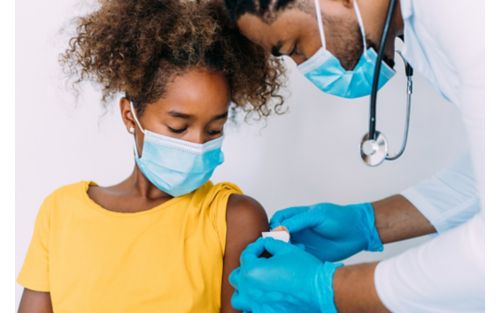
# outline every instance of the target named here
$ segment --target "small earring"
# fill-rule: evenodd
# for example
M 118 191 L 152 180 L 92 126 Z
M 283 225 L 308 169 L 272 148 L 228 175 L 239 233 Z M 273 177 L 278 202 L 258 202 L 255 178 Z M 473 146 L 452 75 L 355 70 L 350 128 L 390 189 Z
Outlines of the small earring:
M 128 130 L 130 134 L 135 134 L 135 128 L 134 127 L 130 127 Z

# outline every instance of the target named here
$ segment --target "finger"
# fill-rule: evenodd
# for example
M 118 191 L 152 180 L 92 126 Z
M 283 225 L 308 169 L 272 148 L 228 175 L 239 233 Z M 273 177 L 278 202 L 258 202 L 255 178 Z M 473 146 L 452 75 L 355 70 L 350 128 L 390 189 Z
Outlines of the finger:
M 308 212 L 302 213 L 294 216 L 288 219 L 283 220 L 281 223 L 282 226 L 286 227 L 291 234 L 309 228 L 317 226 L 321 221 L 318 215 L 313 212 L 315 211 L 310 211 Z
M 276 212 L 275 213 L 272 217 L 270 221 L 270 228 L 273 229 L 281 225 L 282 221 L 296 215 L 304 212 L 308 210 L 308 207 L 302 207 L 292 207 L 280 210 Z
M 266 308 L 262 306 L 259 306 L 255 308 L 252 313 L 267 313 L 272 312 L 266 309 Z
M 242 265 L 247 262 L 257 259 L 262 255 L 265 250 L 264 244 L 263 243 L 263 239 L 265 238 L 259 238 L 254 242 L 248 245 L 243 251 L 240 256 L 240 262 Z
M 237 310 L 242 311 L 250 312 L 251 311 L 251 307 L 249 301 L 243 297 L 239 291 L 237 290 L 236 289 L 231 298 L 231 306 Z
M 305 245 L 304 244 L 296 243 L 298 244 L 294 244 L 294 246 L 300 248 L 300 249 L 305 251 Z
M 282 253 L 287 252 L 294 246 L 292 245 L 284 242 L 280 240 L 276 240 L 272 238 L 263 238 L 262 242 L 264 249 L 272 255 L 277 255 Z
M 229 276 L 229 283 L 236 289 L 238 289 L 239 284 L 241 275 L 240 274 L 241 269 L 242 268 L 238 267 L 231 272 Z

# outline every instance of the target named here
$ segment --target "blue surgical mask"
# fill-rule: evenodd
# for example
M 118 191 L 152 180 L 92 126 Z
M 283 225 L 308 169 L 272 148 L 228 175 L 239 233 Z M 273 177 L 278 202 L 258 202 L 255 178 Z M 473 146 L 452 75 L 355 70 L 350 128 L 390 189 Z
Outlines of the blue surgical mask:
M 160 190 L 172 196 L 177 197 L 187 194 L 199 188 L 209 180 L 213 173 L 216 167 L 223 163 L 224 159 L 223 153 L 221 149 L 223 137 L 218 138 L 202 144 L 198 144 L 166 136 L 143 129 L 136 116 L 132 103 L 132 114 L 139 128 L 144 134 L 144 140 L 141 157 L 139 155 L 136 144 L 134 144 L 134 150 L 135 160 L 140 170 L 148 180 Z
M 322 47 L 311 57 L 303 63 L 298 66 L 299 70 L 318 88 L 324 92 L 330 94 L 345 98 L 356 98 L 370 95 L 373 81 L 375 65 L 377 56 L 377 52 L 372 48 L 367 49 L 366 37 L 362 20 L 358 5 L 356 0 L 353 1 L 355 12 L 361 31 L 363 42 L 363 52 L 357 64 L 353 70 L 345 70 L 338 58 L 328 51 L 326 47 L 326 42 L 320 8 L 319 0 L 315 0 L 316 12 Z M 378 86 L 379 89 L 383 86 L 395 75 L 395 71 L 384 62 L 382 62 Z

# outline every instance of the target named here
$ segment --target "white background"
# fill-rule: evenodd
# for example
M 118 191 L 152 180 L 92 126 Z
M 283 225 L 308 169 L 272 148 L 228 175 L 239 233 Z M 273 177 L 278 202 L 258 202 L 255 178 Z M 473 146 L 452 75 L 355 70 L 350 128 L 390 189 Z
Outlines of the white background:
M 377 168 L 370 168 L 364 165 L 359 156 L 358 144 L 368 125 L 368 98 L 352 101 L 321 94 L 290 65 L 287 102 L 288 113 L 262 122 L 227 124 L 225 146 L 226 162 L 215 172 L 214 181 L 228 180 L 239 184 L 246 193 L 261 201 L 270 216 L 278 208 L 324 201 L 344 203 L 376 200 L 398 192 L 435 172 L 464 150 L 464 136 L 458 112 L 453 105 L 443 101 L 426 81 L 416 73 L 414 103 L 409 143 L 406 154 L 397 162 L 388 162 Z M 19 271 L 32 233 L 34 219 L 43 198 L 59 186 L 82 180 L 93 180 L 103 185 L 113 184 L 124 178 L 131 172 L 133 164 L 132 141 L 121 122 L 116 101 L 110 105 L 107 114 L 102 108 L 97 90 L 87 86 L 77 101 L 65 85 L 64 77 L 58 63 L 58 54 L 64 50 L 68 37 L 61 29 L 70 23 L 71 18 L 88 10 L 88 5 L 81 1 L 38 1 L 18 0 L 16 4 L 16 260 L 16 275 Z M 406 84 L 400 61 L 397 59 L 399 73 L 379 95 L 378 128 L 387 135 L 392 152 L 399 148 L 403 129 Z M 422 240 L 389 245 L 383 254 L 360 254 L 348 262 L 360 262 L 393 255 Z M 22 289 L 16 286 L 16 304 L 19 300 Z

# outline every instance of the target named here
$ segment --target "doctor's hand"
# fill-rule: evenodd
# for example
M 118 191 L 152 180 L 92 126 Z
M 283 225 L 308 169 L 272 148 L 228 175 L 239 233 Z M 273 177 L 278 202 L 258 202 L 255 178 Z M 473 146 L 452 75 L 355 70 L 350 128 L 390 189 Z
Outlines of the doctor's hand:
M 322 312 L 337 313 L 334 303 L 333 278 L 336 268 L 343 265 L 321 261 L 297 246 L 270 238 L 261 238 L 251 244 L 242 252 L 240 267 L 234 270 L 228 279 L 235 290 L 231 302 L 233 308 L 247 312 L 259 313 L 284 312 Z M 261 257 L 264 251 L 271 253 L 269 258 Z
M 315 205 L 289 208 L 276 212 L 270 222 L 271 230 L 281 225 L 287 228 L 291 236 L 291 243 L 303 245 L 306 251 L 324 261 L 336 261 L 344 259 L 364 250 L 371 251 L 383 251 L 383 246 L 376 228 L 373 208 L 370 203 L 355 204 L 344 206 L 328 203 L 321 203 Z

